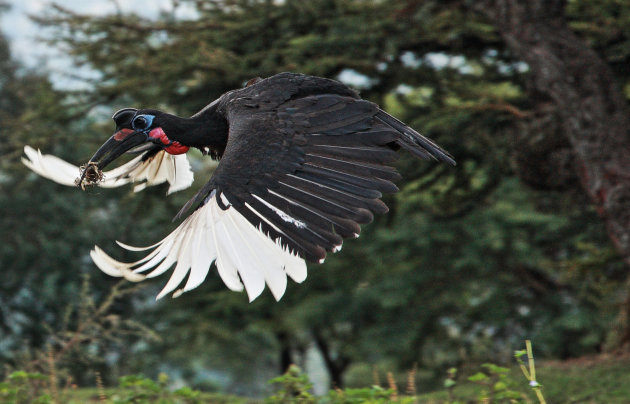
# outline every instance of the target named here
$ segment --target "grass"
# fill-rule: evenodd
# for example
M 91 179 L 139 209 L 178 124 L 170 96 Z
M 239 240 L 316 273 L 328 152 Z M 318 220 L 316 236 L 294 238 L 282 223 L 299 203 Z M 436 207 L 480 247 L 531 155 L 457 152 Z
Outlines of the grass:
M 293 372 L 277 379 L 281 385 L 282 394 L 277 393 L 265 399 L 256 399 L 212 393 L 186 391 L 176 394 L 159 388 L 160 382 L 153 382 L 133 376 L 118 388 L 84 388 L 67 391 L 63 394 L 65 403 L 121 403 L 125 402 L 146 403 L 257 403 L 335 403 L 339 402 L 368 403 L 385 403 L 393 401 L 392 390 L 375 389 L 371 388 L 336 391 L 325 397 L 315 397 L 308 394 L 308 382 L 306 376 Z M 541 361 L 537 363 L 537 378 L 542 386 L 542 391 L 548 403 L 630 403 L 630 357 L 591 357 L 562 362 L 558 361 Z M 493 382 L 484 384 L 467 380 L 470 376 L 474 376 L 482 368 L 475 367 L 462 370 L 450 392 L 445 387 L 435 392 L 422 393 L 412 397 L 400 394 L 396 400 L 400 403 L 435 403 L 539 403 L 538 399 L 517 364 L 507 370 L 503 379 L 505 391 L 516 393 L 517 398 L 500 398 L 496 394 L 492 400 L 488 399 L 489 390 L 495 388 L 497 379 L 488 378 Z M 483 368 L 484 372 L 492 374 L 487 368 Z
M 316 404 L 339 403 L 368 403 L 375 404 L 395 402 L 399 404 L 440 403 L 460 404 L 473 403 L 630 403 L 630 355 L 584 357 L 567 361 L 546 361 L 534 363 L 530 342 L 526 340 L 526 349 L 515 353 L 515 363 L 509 368 L 488 363 L 448 370 L 441 383 L 436 384 L 434 392 L 418 392 L 416 388 L 417 368 L 412 369 L 404 381 L 396 380 L 388 371 L 385 385 L 331 391 L 325 396 L 314 396 L 311 392 L 312 386 L 308 378 L 297 366 L 292 365 L 285 374 L 270 381 L 274 386 L 274 393 L 265 398 L 256 399 L 197 391 L 186 387 L 175 390 L 169 388 L 169 377 L 163 373 L 155 380 L 136 375 L 125 376 L 120 378 L 118 387 L 103 387 L 99 373 L 96 378 L 96 388 L 77 388 L 70 377 L 63 383 L 51 350 L 49 354 L 49 370 L 44 372 L 15 371 L 0 383 L 0 403 L 110 403 L 115 404 L 130 403 L 185 404 L 208 403 L 226 404 L 285 403 Z
M 542 386 L 542 391 L 547 403 L 630 403 L 630 357 L 615 358 L 611 357 L 591 357 L 566 361 L 539 361 L 536 366 L 537 380 Z M 509 387 L 527 397 L 524 402 L 539 403 L 538 399 L 517 365 L 509 369 Z M 475 383 L 458 381 L 452 392 L 454 399 L 459 402 L 478 402 L 484 387 Z M 417 396 L 419 403 L 448 403 L 449 394 L 445 390 L 421 394 Z
M 196 403 L 229 404 L 242 404 L 257 403 L 255 401 L 240 397 L 216 393 L 208 393 L 202 392 L 198 394 L 194 400 L 185 400 L 181 398 L 176 398 L 171 396 L 167 396 L 156 399 L 151 398 L 131 397 L 128 392 L 122 391 L 118 388 L 107 388 L 102 390 L 92 387 L 90 388 L 82 388 L 75 390 L 63 397 L 64 401 L 59 401 L 68 404 L 101 404 L 124 403 L 157 403 L 155 404 Z M 104 394 L 105 399 L 103 400 L 100 394 Z
M 630 358 L 609 358 L 605 360 L 595 358 L 569 361 L 565 362 L 549 362 L 540 368 L 538 378 L 544 386 L 545 395 L 550 403 L 630 403 Z

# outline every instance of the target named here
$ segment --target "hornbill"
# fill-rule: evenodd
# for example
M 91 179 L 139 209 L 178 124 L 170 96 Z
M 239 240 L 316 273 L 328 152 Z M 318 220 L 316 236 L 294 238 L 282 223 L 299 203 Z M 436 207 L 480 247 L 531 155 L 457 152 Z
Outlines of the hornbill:
M 169 193 L 190 186 L 193 178 L 185 154 L 192 146 L 220 161 L 212 177 L 180 210 L 175 218 L 185 218 L 177 228 L 158 243 L 142 248 L 117 243 L 130 251 L 153 250 L 137 262 L 125 263 L 113 259 L 97 246 L 91 252 L 92 261 L 105 273 L 135 281 L 160 275 L 175 265 L 169 281 L 156 298 L 172 292 L 175 297 L 200 285 L 206 277 L 213 261 L 226 287 L 236 291 L 246 290 L 250 301 L 261 295 L 266 283 L 277 301 L 284 295 L 288 276 L 300 284 L 306 277 L 306 261 L 322 263 L 327 253 L 339 251 L 344 238 L 358 238 L 361 225 L 372 222 L 374 213 L 385 214 L 389 209 L 380 199 L 384 194 L 398 191 L 393 182 L 401 178 L 396 169 L 387 165 L 397 159 L 400 148 L 422 159 L 434 159 L 455 165 L 454 159 L 442 148 L 370 102 L 342 83 L 329 79 L 292 73 L 281 73 L 265 79 L 252 79 L 245 87 L 228 92 L 188 119 L 151 109 L 124 108 L 113 115 L 117 130 L 98 150 L 82 170 L 80 178 L 74 181 L 79 169 L 53 156 L 42 154 L 26 146 L 24 163 L 39 174 L 64 184 L 115 186 L 134 181 L 145 181 L 141 186 L 169 181 Z M 102 173 L 103 168 L 129 150 L 141 155 L 114 170 Z

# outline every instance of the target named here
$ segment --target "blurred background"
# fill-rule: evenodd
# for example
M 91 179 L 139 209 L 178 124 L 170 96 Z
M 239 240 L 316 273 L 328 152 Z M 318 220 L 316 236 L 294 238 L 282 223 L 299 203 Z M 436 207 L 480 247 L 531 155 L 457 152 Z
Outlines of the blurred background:
M 0 65 L 0 362 L 5 370 L 42 366 L 52 354 L 79 386 L 94 386 L 96 373 L 109 386 L 121 375 L 141 373 L 153 377 L 164 371 L 175 384 L 255 396 L 269 390 L 266 381 L 295 363 L 306 369 L 320 392 L 331 386 L 370 385 L 378 368 L 400 376 L 415 368 L 419 388 L 429 388 L 450 368 L 485 362 L 508 364 L 524 339 L 532 339 L 539 357 L 559 360 L 626 351 L 630 338 L 630 302 L 627 261 L 630 256 L 630 147 L 628 102 L 630 83 L 630 0 L 472 1 L 368 0 L 62 1 L 1 2 Z M 391 212 L 365 227 L 360 239 L 347 241 L 341 253 L 330 256 L 322 266 L 310 266 L 307 282 L 291 286 L 278 304 L 267 291 L 250 305 L 245 294 L 230 292 L 212 271 L 203 286 L 177 299 L 153 300 L 166 279 L 160 278 L 137 287 L 103 275 L 92 263 L 88 253 L 95 243 L 121 260 L 135 259 L 115 247 L 113 240 L 140 246 L 158 241 L 178 224 L 171 221 L 179 209 L 210 176 L 212 168 L 200 153 L 190 152 L 196 175 L 194 187 L 165 198 L 166 184 L 134 194 L 132 188 L 80 191 L 54 184 L 28 171 L 19 161 L 27 144 L 80 165 L 113 133 L 112 112 L 123 107 L 150 107 L 190 116 L 226 91 L 242 86 L 249 78 L 269 76 L 284 70 L 339 79 L 446 148 L 458 161 L 457 168 L 402 156 L 396 165 L 403 175 L 399 193 L 384 198 Z

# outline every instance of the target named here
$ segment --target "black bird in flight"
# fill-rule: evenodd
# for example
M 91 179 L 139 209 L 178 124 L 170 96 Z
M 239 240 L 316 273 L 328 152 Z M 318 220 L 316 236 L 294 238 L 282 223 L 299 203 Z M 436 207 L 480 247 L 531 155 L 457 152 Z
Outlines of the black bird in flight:
M 399 189 L 393 184 L 401 175 L 388 164 L 397 159 L 400 148 L 422 159 L 434 159 L 455 165 L 454 159 L 441 147 L 382 110 L 374 103 L 361 99 L 355 91 L 334 80 L 292 73 L 281 73 L 268 78 L 251 80 L 246 87 L 228 92 L 188 119 L 151 109 L 122 109 L 113 115 L 117 131 L 98 150 L 82 170 L 81 177 L 75 181 L 79 169 L 53 156 L 42 154 L 26 145 L 24 163 L 39 174 L 63 184 L 115 186 L 136 181 L 143 181 L 139 187 L 169 181 L 169 193 L 190 186 L 193 176 L 184 153 L 194 147 L 220 161 L 212 177 L 180 211 L 176 217 L 186 219 L 164 239 L 149 247 L 139 248 L 118 243 L 130 251 L 152 250 L 147 256 L 133 263 L 123 263 L 112 258 L 97 246 L 91 252 L 92 261 L 105 273 L 137 281 L 160 275 L 175 265 L 170 279 L 157 298 L 172 292 L 175 297 L 200 285 L 206 277 L 213 261 L 226 287 L 238 291 L 245 289 L 251 301 L 261 294 L 266 283 L 277 301 L 284 295 L 288 276 L 298 283 L 306 278 L 305 260 L 322 264 L 327 253 L 339 251 L 344 238 L 359 237 L 360 225 L 373 221 L 373 213 L 386 213 L 389 209 L 380 199 L 383 193 L 393 193 Z M 140 152 L 139 156 L 116 169 L 103 173 L 102 169 L 127 151 Z

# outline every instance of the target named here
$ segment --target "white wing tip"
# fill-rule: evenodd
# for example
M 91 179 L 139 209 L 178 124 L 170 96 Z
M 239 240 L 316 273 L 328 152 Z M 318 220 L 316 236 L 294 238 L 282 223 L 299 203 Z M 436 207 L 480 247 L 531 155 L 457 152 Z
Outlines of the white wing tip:
M 157 301 L 169 294 L 176 298 L 200 285 L 205 278 L 212 262 L 215 261 L 218 274 L 229 289 L 236 291 L 246 291 L 249 302 L 253 302 L 268 287 L 275 300 L 279 301 L 285 294 L 289 276 L 297 283 L 303 282 L 307 277 L 307 263 L 286 245 L 283 246 L 279 238 L 274 240 L 253 225 L 233 207 L 226 210 L 221 210 L 215 200 L 206 204 L 191 215 L 163 240 L 151 246 L 139 248 L 117 242 L 120 247 L 133 251 L 154 250 L 137 262 L 125 263 L 114 260 L 96 245 L 90 255 L 97 266 L 104 272 L 112 276 L 121 277 L 136 282 L 161 274 L 177 263 L 168 282 L 156 297 Z M 146 275 L 139 273 L 152 268 L 154 270 Z M 342 245 L 337 245 L 334 251 L 339 251 Z M 189 280 L 182 285 L 187 275 Z M 223 204 L 230 204 L 226 198 Z
M 146 276 L 132 272 L 127 264 L 116 260 L 112 258 L 96 245 L 90 253 L 92 259 L 99 269 L 110 276 L 119 277 L 123 277 L 128 280 L 134 282 L 139 282 L 145 279 Z

